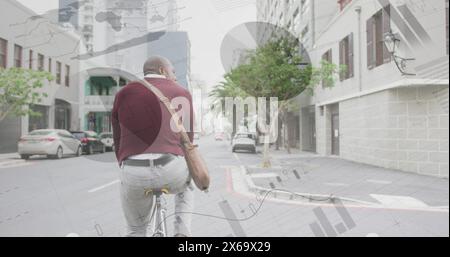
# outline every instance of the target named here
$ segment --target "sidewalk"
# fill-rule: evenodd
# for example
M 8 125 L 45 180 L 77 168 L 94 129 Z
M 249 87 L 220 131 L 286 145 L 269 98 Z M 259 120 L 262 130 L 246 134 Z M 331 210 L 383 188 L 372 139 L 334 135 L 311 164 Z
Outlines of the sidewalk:
M 0 154 L 0 168 L 6 167 L 20 163 L 26 162 L 25 161 L 21 159 L 18 153 L 7 153 L 5 154 Z
M 267 190 L 283 190 L 313 197 L 333 197 L 361 203 L 374 204 L 380 204 L 386 207 L 395 208 L 431 208 L 448 210 L 449 200 L 449 180 L 445 179 L 403 172 L 353 162 L 333 157 L 324 157 L 309 153 L 296 152 L 290 155 L 283 151 L 271 151 L 272 168 L 266 169 L 255 166 L 247 166 L 246 171 L 255 187 Z

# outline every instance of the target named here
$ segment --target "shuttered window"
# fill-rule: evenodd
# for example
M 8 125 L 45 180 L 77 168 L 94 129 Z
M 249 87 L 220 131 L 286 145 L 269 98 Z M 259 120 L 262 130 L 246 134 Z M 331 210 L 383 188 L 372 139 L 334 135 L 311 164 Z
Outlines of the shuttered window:
M 340 61 L 339 63 L 341 67 L 345 67 L 341 71 L 340 75 L 340 79 L 341 81 L 354 77 L 354 53 L 353 32 L 346 37 L 342 40 L 340 41 L 339 48 L 340 49 L 339 53 L 339 57 Z
M 32 69 L 33 67 L 33 57 L 34 59 L 33 54 L 33 50 L 29 50 L 29 69 Z
M 385 43 L 385 37 L 388 32 L 389 34 L 391 30 L 390 19 L 390 5 L 386 5 L 383 9 L 379 11 L 375 14 L 368 20 L 366 24 L 367 38 L 367 66 L 369 70 L 384 64 L 390 62 L 392 58 L 391 53 L 389 52 Z
M 62 66 L 61 62 L 56 62 L 56 82 L 59 86 L 61 84 L 62 76 Z
M 446 15 L 446 42 L 447 56 L 449 53 L 449 0 L 447 0 L 445 1 Z
M 44 59 L 45 59 L 44 55 L 40 54 L 38 54 L 38 67 L 37 67 L 39 71 L 44 71 Z
M 6 68 L 7 62 L 7 47 L 8 41 L 7 41 L 4 39 L 0 38 L 0 68 Z
M 14 67 L 19 68 L 23 67 L 22 66 L 22 62 L 23 48 L 21 46 L 17 45 L 15 45 L 14 48 Z

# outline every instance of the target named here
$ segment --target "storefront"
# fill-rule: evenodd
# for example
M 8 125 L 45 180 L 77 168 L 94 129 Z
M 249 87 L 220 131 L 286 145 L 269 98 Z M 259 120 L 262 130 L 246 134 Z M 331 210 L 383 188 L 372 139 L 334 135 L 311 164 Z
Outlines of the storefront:
M 111 112 L 91 112 L 87 114 L 86 120 L 85 129 L 90 131 L 94 131 L 98 133 L 107 132 L 112 132 L 111 116 Z
M 55 101 L 55 129 L 61 129 L 70 130 L 71 128 L 71 104 L 63 100 L 57 99 Z

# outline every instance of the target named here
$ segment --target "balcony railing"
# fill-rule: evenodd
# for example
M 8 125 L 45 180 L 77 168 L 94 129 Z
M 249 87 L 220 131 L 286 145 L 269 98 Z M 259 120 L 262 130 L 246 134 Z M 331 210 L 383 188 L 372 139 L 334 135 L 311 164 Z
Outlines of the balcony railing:
M 102 106 L 107 106 L 111 107 L 113 105 L 115 97 L 113 96 L 85 96 L 84 100 L 85 99 L 84 103 L 85 105 Z

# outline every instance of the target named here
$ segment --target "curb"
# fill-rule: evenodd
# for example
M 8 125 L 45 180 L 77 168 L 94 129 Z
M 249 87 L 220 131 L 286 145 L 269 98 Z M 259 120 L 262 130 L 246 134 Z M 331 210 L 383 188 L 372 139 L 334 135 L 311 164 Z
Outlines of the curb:
M 332 195 L 328 195 L 304 193 L 300 193 L 260 187 L 255 185 L 250 177 L 247 173 L 247 170 L 245 166 L 240 166 L 240 169 L 236 171 L 242 181 L 241 187 L 243 186 L 247 192 L 261 196 L 265 196 L 274 200 L 289 203 L 311 203 L 334 204 L 336 199 L 342 203 L 346 203 L 348 206 L 380 209 L 407 210 L 421 211 L 442 212 L 449 213 L 449 206 L 430 206 L 426 208 L 421 208 L 413 207 L 409 208 L 401 207 L 395 208 L 391 206 L 387 206 L 376 202 L 369 202 L 356 199 Z
M 293 201 L 310 202 L 315 202 L 332 203 L 336 200 L 343 202 L 361 205 L 366 206 L 376 206 L 376 203 L 359 200 L 350 198 L 333 195 L 314 194 L 308 193 L 304 193 L 292 192 L 283 190 L 271 189 L 262 187 L 255 185 L 252 179 L 248 174 L 248 170 L 245 166 L 241 166 L 240 173 L 241 176 L 244 180 L 249 192 L 261 195 L 265 195 L 281 200 Z
M 0 168 L 3 168 L 18 164 L 21 164 L 27 162 L 24 160 L 19 160 L 9 159 L 5 159 L 1 160 L 0 158 Z

